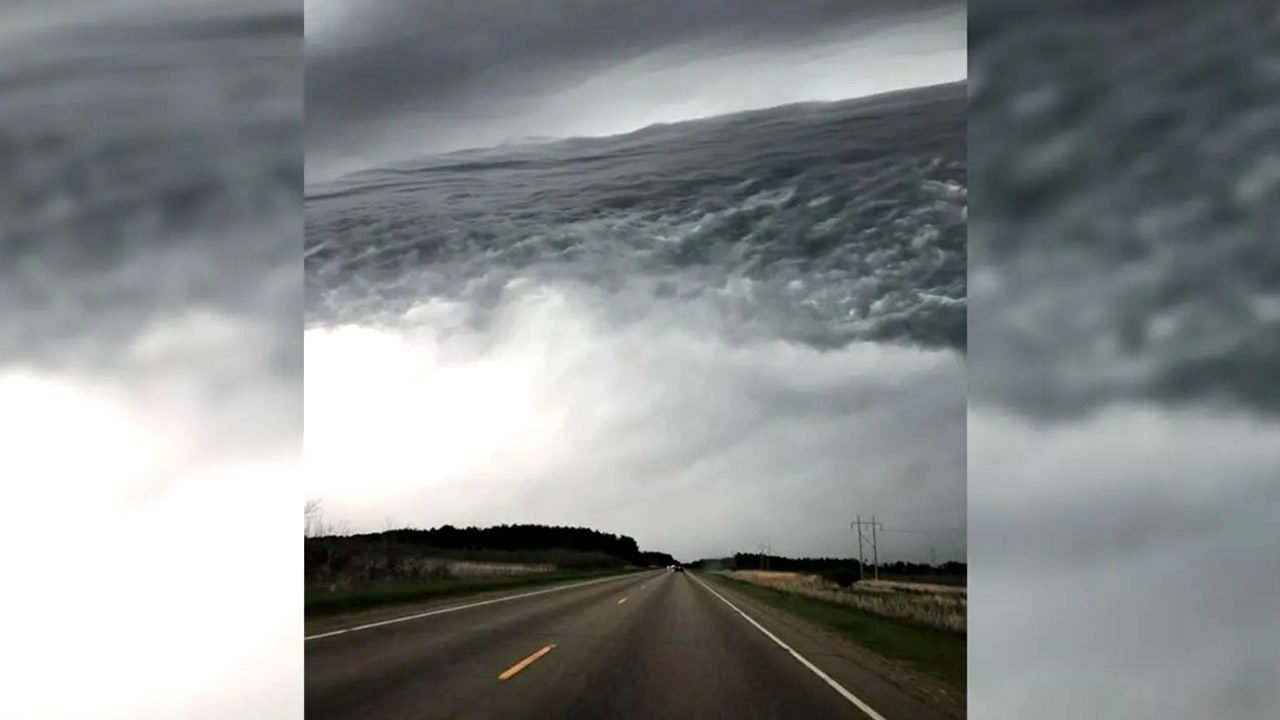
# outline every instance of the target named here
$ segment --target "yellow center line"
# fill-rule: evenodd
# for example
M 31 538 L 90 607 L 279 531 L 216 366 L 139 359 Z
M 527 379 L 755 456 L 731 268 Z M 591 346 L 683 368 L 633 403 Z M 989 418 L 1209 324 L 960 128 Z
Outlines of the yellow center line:
M 620 605 L 624 603 L 625 603 L 627 598 L 624 597 L 619 600 L 618 603 Z
M 509 668 L 498 676 L 498 680 L 503 681 L 507 680 L 517 674 L 528 666 L 548 653 L 556 646 L 553 644 L 548 644 L 529 656 Z

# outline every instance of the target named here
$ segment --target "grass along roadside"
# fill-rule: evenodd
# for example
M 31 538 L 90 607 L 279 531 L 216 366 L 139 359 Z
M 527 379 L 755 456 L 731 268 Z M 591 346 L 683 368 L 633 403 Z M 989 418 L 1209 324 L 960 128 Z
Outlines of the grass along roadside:
M 755 584 L 819 599 L 852 606 L 875 615 L 937 629 L 963 633 L 967 632 L 967 589 L 963 586 L 953 586 L 870 580 L 858 582 L 848 587 L 841 587 L 819 575 L 776 571 L 739 570 L 726 573 L 729 577 Z
M 966 658 L 967 642 L 964 634 L 909 623 L 876 615 L 852 606 L 820 599 L 776 588 L 758 585 L 717 573 L 704 573 L 712 582 L 833 631 L 888 659 L 902 663 L 917 671 L 933 677 L 963 694 L 966 686 L 967 663 Z
M 423 581 L 376 585 L 332 592 L 311 588 L 307 588 L 304 603 L 304 616 L 310 618 L 320 617 L 361 610 L 407 604 L 442 598 L 458 597 L 499 590 L 520 588 L 604 577 L 632 572 L 632 568 L 592 571 L 567 571 L 499 576 L 482 576 L 433 581 Z

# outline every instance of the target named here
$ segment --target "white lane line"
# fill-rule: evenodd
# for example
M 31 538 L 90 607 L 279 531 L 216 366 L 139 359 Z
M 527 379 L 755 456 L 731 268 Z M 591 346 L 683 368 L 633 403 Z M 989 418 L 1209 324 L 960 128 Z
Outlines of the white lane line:
M 873 720 L 886 720 L 883 716 L 878 713 L 863 701 L 841 685 L 820 669 L 728 600 L 695 576 L 694 579 L 708 591 L 753 625 L 757 629 L 775 643 L 784 649 L 798 661 Z
M 627 598 L 624 597 L 620 599 L 617 604 L 620 605 L 625 603 L 627 599 Z
M 632 576 L 632 575 L 614 576 L 524 593 L 439 609 L 367 624 L 358 626 L 304 637 L 306 641 L 334 636 L 441 614 L 549 593 L 610 581 L 614 581 Z

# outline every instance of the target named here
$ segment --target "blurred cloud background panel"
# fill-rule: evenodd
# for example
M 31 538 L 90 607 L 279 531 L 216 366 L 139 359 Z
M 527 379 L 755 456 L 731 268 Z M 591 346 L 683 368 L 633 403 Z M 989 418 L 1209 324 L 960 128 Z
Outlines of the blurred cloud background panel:
M 300 0 L 177 2 L 60 2 L 8 2 L 0 7 L 0 470 L 7 585 L 0 607 L 10 621 L 1 653 L 7 671 L 0 716 L 31 718 L 154 718 L 301 717 L 300 503 L 301 353 L 302 8 Z
M 1280 92 L 1280 18 L 1273 4 L 1237 2 L 1007 2 L 976 0 L 970 3 L 971 95 L 969 129 L 973 207 L 969 228 L 971 294 L 969 436 L 971 584 L 970 710 L 983 718 L 1204 717 L 1280 717 L 1280 630 L 1275 599 L 1280 591 L 1280 482 Z

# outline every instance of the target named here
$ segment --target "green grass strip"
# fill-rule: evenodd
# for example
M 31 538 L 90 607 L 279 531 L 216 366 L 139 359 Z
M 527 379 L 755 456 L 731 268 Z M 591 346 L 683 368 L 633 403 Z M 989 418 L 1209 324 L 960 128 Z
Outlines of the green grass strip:
M 967 669 L 967 639 L 965 634 L 916 625 L 875 615 L 854 607 L 750 583 L 714 573 L 707 573 L 712 581 L 730 587 L 735 591 L 823 627 L 829 628 L 882 656 L 905 664 L 918 671 L 938 679 L 960 692 L 965 693 Z

